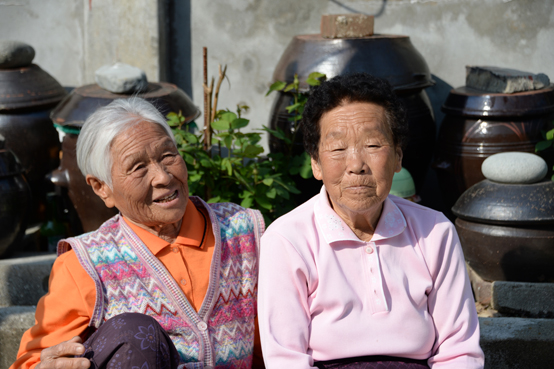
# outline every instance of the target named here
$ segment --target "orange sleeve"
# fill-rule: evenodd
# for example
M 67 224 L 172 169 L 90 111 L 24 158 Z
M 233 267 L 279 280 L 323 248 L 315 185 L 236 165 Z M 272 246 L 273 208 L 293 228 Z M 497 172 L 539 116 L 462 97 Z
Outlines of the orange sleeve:
M 37 305 L 35 317 L 35 325 L 25 332 L 22 338 L 16 361 L 9 369 L 33 369 L 40 360 L 40 355 L 42 350 L 70 339 L 75 336 L 84 335 L 90 321 L 95 304 L 96 294 L 95 285 L 92 279 L 81 266 L 73 250 L 63 254 L 56 259 L 51 272 L 49 284 L 49 292 L 41 298 Z

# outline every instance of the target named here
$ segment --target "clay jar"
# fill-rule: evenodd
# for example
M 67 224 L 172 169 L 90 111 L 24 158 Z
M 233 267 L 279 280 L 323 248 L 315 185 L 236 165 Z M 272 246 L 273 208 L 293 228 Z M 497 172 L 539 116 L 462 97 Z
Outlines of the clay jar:
M 306 92 L 309 86 L 304 82 L 311 72 L 324 73 L 328 79 L 335 76 L 363 72 L 387 79 L 393 86 L 395 91 L 406 106 L 410 133 L 410 141 L 404 153 L 403 165 L 409 170 L 413 177 L 417 192 L 421 191 L 429 164 L 433 155 L 436 129 L 431 106 L 424 89 L 434 84 L 427 65 L 421 54 L 415 49 L 408 36 L 394 35 L 379 35 L 357 38 L 324 38 L 319 34 L 294 36 L 277 65 L 273 75 L 273 81 L 293 82 L 295 73 L 299 77 L 301 91 Z M 279 92 L 273 105 L 269 124 L 272 129 L 281 128 L 291 139 L 293 135 L 293 125 L 288 119 L 291 115 L 284 109 L 294 101 L 291 93 Z M 317 180 L 307 186 L 297 183 L 306 199 L 318 193 L 321 185 Z M 271 152 L 283 152 L 283 142 L 270 135 L 269 144 Z M 303 152 L 302 138 L 299 132 L 296 137 L 295 152 Z
M 105 221 L 119 212 L 114 208 L 107 208 L 101 200 L 86 183 L 85 178 L 78 167 L 76 157 L 76 145 L 80 128 L 88 117 L 100 107 L 107 105 L 115 99 L 132 97 L 129 95 L 112 93 L 94 84 L 77 88 L 69 95 L 52 111 L 51 118 L 66 133 L 62 145 L 62 157 L 60 167 L 51 173 L 51 181 L 58 186 L 66 189 L 82 226 L 84 232 L 94 231 Z M 164 116 L 171 112 L 182 112 L 187 123 L 199 116 L 200 112 L 187 95 L 175 85 L 168 83 L 149 83 L 147 89 L 136 96 L 144 98 L 156 106 Z
M 458 200 L 452 210 L 458 218 L 455 222 L 467 262 L 481 278 L 490 281 L 554 282 L 554 183 L 550 179 L 532 184 L 510 184 L 494 182 L 486 179 L 470 187 Z
M 49 188 L 45 176 L 58 165 L 60 147 L 59 136 L 49 117 L 50 112 L 66 94 L 65 89 L 51 76 L 37 65 L 32 64 L 14 68 L 0 68 L 0 133 L 6 138 L 5 147 L 15 154 L 25 169 L 25 175 L 32 192 L 32 202 L 29 214 L 29 223 L 33 224 L 44 220 L 46 197 Z
M 22 238 L 25 231 L 25 218 L 29 210 L 30 191 L 27 183 L 23 175 L 24 169 L 15 156 L 12 151 L 8 150 L 4 147 L 4 139 L 0 134 L 0 199 L 1 203 L 0 210 L 0 257 L 6 256 L 15 249 L 18 243 Z
M 514 151 L 534 153 L 536 142 L 543 140 L 541 131 L 549 128 L 548 124 L 554 119 L 554 85 L 541 90 L 509 94 L 489 93 L 464 87 L 452 89 L 442 108 L 446 115 L 442 123 L 438 136 L 435 160 L 432 166 L 436 171 L 444 202 L 448 209 L 452 207 L 465 190 L 485 178 L 481 172 L 481 165 L 486 158 L 496 153 Z M 550 169 L 554 163 L 552 150 L 537 152 L 546 160 Z

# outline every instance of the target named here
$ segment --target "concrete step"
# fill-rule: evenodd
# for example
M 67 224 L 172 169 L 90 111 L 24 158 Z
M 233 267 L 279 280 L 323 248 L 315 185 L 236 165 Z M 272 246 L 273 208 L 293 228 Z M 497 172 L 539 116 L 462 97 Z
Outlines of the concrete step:
M 15 361 L 19 347 L 20 341 L 23 333 L 35 323 L 35 306 L 11 306 L 0 308 L 0 369 L 8 369 L 11 364 Z
M 56 258 L 56 254 L 46 253 L 42 253 L 44 254 L 25 257 L 18 257 L 0 260 L 0 307 L 9 306 L 25 306 L 36 305 L 38 301 L 48 290 L 48 284 L 50 272 L 53 264 Z
M 485 369 L 508 369 L 552 368 L 554 364 L 554 320 L 550 319 L 503 317 L 479 318 L 481 333 L 481 346 L 485 354 Z

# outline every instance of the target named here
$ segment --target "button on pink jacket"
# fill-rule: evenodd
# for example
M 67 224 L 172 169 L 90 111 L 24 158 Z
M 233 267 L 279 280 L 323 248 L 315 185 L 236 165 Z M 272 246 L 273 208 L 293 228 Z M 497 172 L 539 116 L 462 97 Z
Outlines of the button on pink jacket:
M 372 355 L 384 355 L 428 360 L 430 368 L 483 368 L 484 356 L 479 344 L 479 325 L 459 239 L 452 223 L 440 213 L 394 196 L 386 198 L 381 216 L 371 242 L 361 241 L 332 209 L 324 186 L 319 195 L 274 222 L 262 236 L 258 301 L 258 312 L 264 360 L 267 368 L 312 368 L 317 361 Z

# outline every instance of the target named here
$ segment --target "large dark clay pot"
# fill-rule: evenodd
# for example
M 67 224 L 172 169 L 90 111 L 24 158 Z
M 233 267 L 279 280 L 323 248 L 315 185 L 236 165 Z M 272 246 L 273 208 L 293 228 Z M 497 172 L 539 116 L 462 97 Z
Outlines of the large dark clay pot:
M 536 143 L 543 140 L 541 130 L 546 130 L 554 117 L 554 85 L 541 90 L 510 94 L 500 94 L 488 93 L 464 87 L 453 89 L 441 109 L 446 113 L 439 132 L 433 167 L 436 171 L 444 202 L 447 208 L 451 208 L 464 191 L 485 178 L 481 171 L 481 165 L 486 158 L 496 153 L 516 151 L 534 153 Z M 537 153 L 546 160 L 550 168 L 554 165 L 553 150 L 545 150 Z
M 59 164 L 60 143 L 58 134 L 49 117 L 50 112 L 55 106 L 66 94 L 65 89 L 51 76 L 34 63 L 25 67 L 4 69 L 0 69 L 0 133 L 5 137 L 7 149 L 13 151 L 25 169 L 25 174 L 32 193 L 32 202 L 29 217 L 29 223 L 36 223 L 44 220 L 46 193 L 54 187 L 49 188 L 45 176 Z
M 505 184 L 484 180 L 466 190 L 456 203 L 452 210 L 458 218 L 455 222 L 467 262 L 483 279 L 491 281 L 554 282 L 554 182 L 547 180 L 533 184 Z
M 23 175 L 24 169 L 12 152 L 4 147 L 4 140 L 0 135 L 0 257 L 6 256 L 12 251 L 16 249 L 25 231 L 26 219 L 29 209 L 30 194 L 28 185 Z
M 304 82 L 310 73 L 317 71 L 326 74 L 327 78 L 360 72 L 364 72 L 389 80 L 406 108 L 410 133 L 410 140 L 404 152 L 403 164 L 412 174 L 418 193 L 423 186 L 426 174 L 433 155 L 436 130 L 432 109 L 427 95 L 423 89 L 434 84 L 428 67 L 423 57 L 415 48 L 407 36 L 395 35 L 374 35 L 369 37 L 329 39 L 318 34 L 294 36 L 277 65 L 273 75 L 273 81 L 281 81 L 292 82 L 296 73 L 300 81 L 300 89 L 307 92 L 309 86 Z M 292 123 L 287 119 L 291 116 L 285 109 L 294 99 L 290 93 L 279 92 L 275 99 L 269 121 L 270 129 L 281 128 L 291 139 L 293 135 Z M 303 191 L 302 198 L 309 198 L 319 192 L 322 183 L 315 181 Z M 270 150 L 274 152 L 283 152 L 283 143 L 271 135 L 269 141 Z M 300 131 L 296 136 L 295 152 L 303 152 L 302 137 Z

